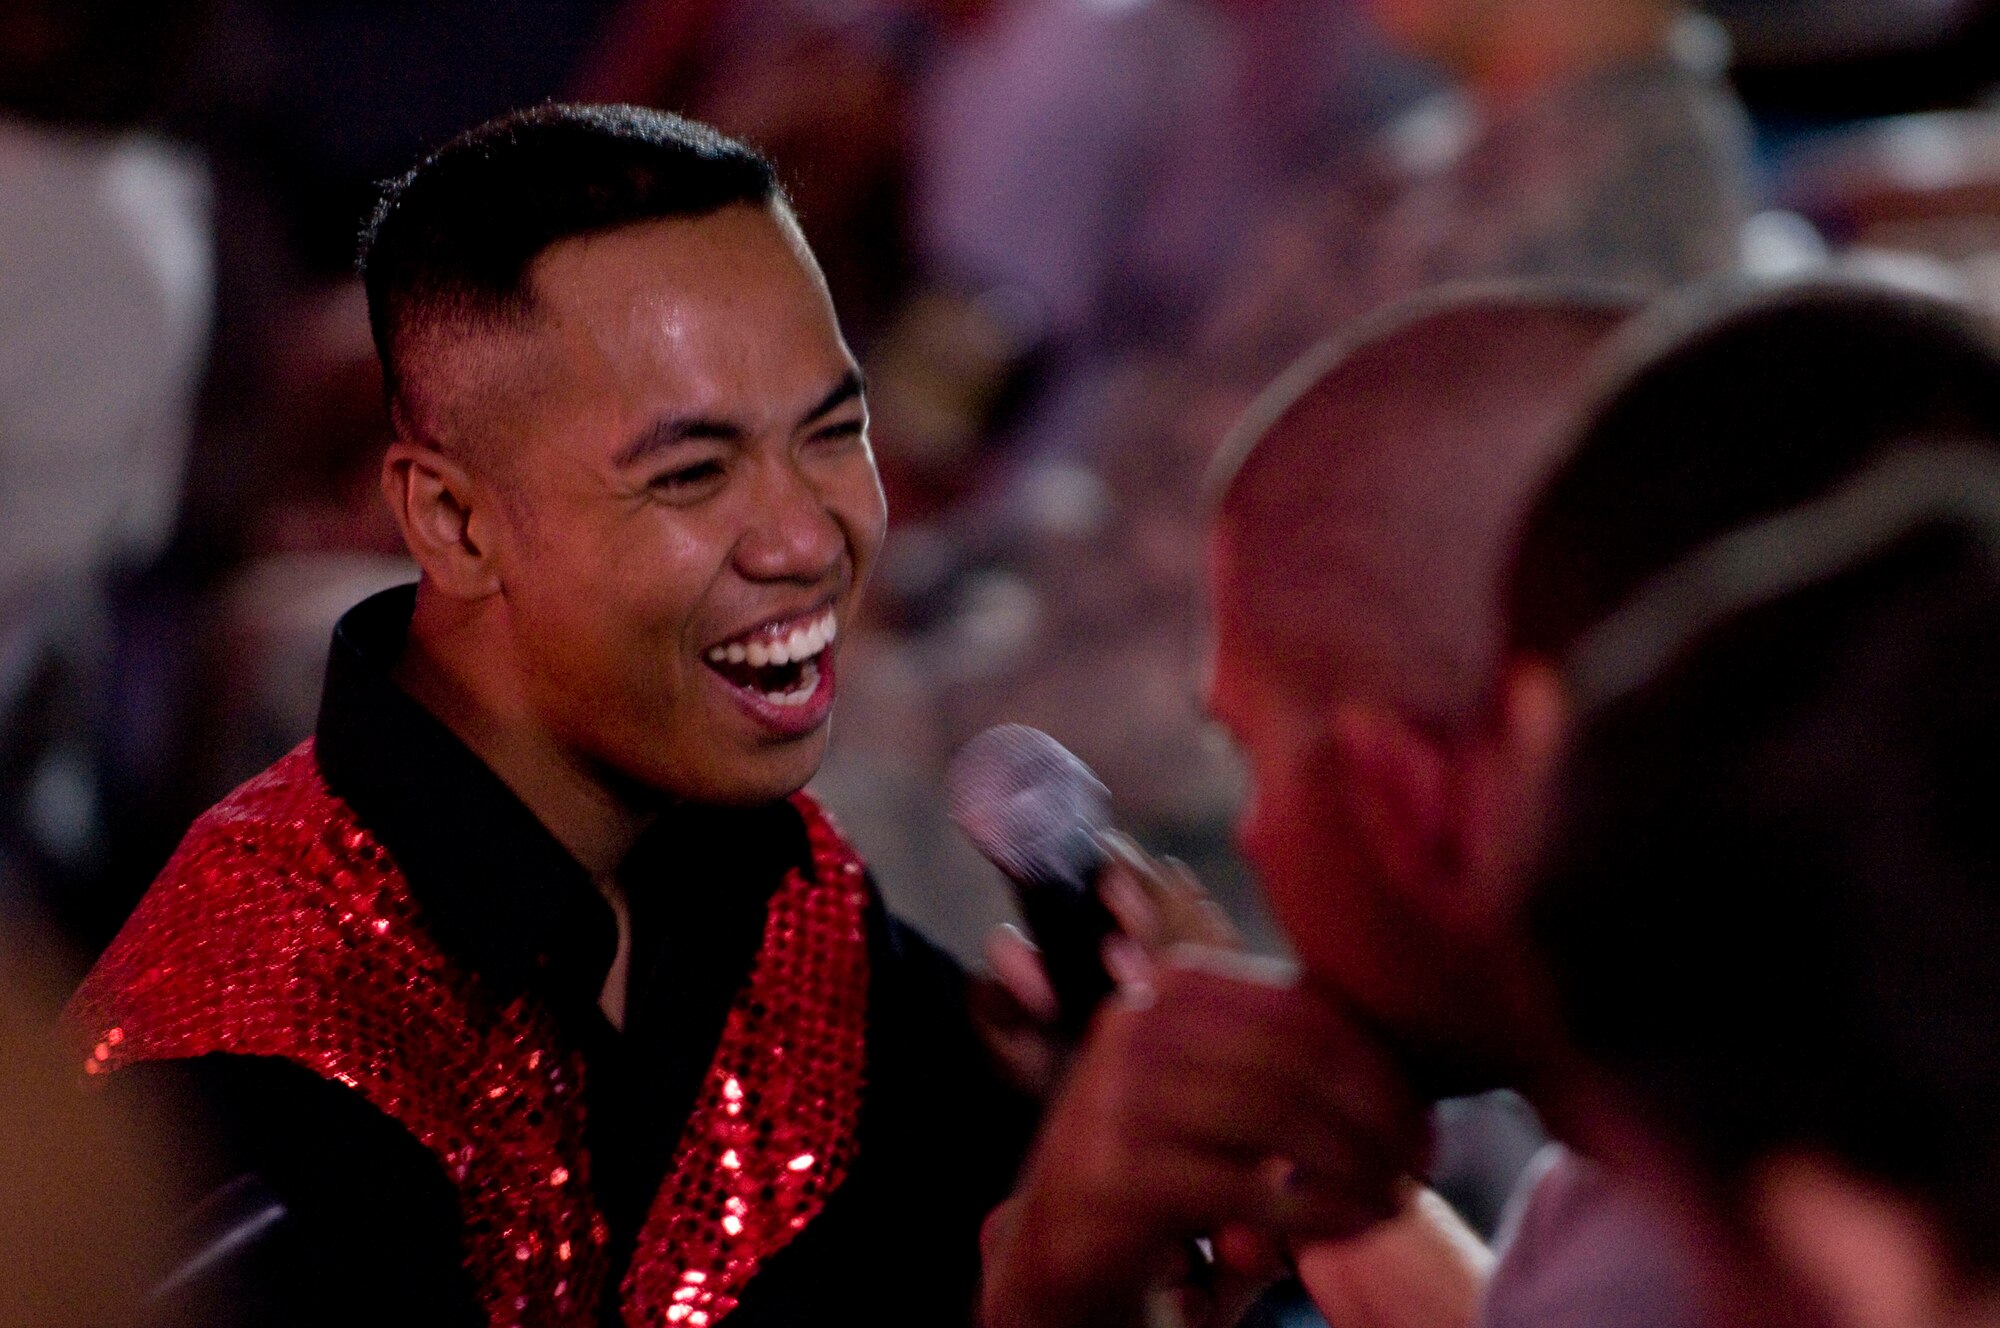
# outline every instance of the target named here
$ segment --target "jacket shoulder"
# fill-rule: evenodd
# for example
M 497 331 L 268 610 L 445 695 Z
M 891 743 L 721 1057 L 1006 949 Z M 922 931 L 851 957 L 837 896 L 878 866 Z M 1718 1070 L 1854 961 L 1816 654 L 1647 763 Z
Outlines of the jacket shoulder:
M 308 741 L 196 819 L 174 854 L 71 1001 L 66 1021 L 87 1039 L 86 1069 L 94 1074 L 127 1060 L 198 1055 L 211 1051 L 269 1052 L 247 1030 L 307 1019 L 314 1004 L 340 987 L 340 968 L 393 927 L 410 925 L 412 909 L 400 876 L 379 843 L 326 787 Z

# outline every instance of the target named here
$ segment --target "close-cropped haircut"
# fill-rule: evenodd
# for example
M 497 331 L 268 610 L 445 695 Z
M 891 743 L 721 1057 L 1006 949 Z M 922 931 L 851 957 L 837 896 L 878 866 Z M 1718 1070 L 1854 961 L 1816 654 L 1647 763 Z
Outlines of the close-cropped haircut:
M 1563 662 L 1578 709 L 1574 741 L 1554 788 L 1552 828 L 1529 894 L 1527 916 L 1576 1047 L 1620 1086 L 1644 1119 L 1741 1199 L 1760 1163 L 1796 1153 L 1825 1156 L 1929 1209 L 1965 1270 L 2000 1281 L 2000 985 L 1992 981 L 2000 933 L 2000 462 L 1987 439 L 1895 451 L 1824 497 L 1728 534 L 1658 575 L 1638 597 L 1580 638 Z
M 1221 529 L 1241 552 L 1230 611 L 1255 631 L 1268 675 L 1301 696 L 1323 696 L 1336 688 L 1395 704 L 1409 717 L 1441 730 L 1463 728 L 1482 710 L 1494 679 L 1503 641 L 1498 585 L 1514 530 L 1529 499 L 1557 460 L 1560 426 L 1569 418 L 1594 357 L 1639 307 L 1623 290 L 1520 282 L 1473 282 L 1441 287 L 1359 323 L 1302 358 L 1260 398 L 1224 446 L 1211 481 Z
M 361 239 L 359 264 L 366 291 L 371 328 L 392 410 L 402 407 L 409 348 L 424 333 L 516 325 L 533 312 L 528 271 L 538 256 L 560 241 L 650 220 L 703 217 L 735 204 L 768 205 L 784 197 L 771 164 L 756 152 L 709 127 L 669 113 L 632 106 L 549 104 L 515 112 L 476 127 L 438 149 L 385 188 Z
M 1607 358 L 1611 363 L 1560 466 L 1531 508 L 1519 538 L 1507 592 L 1510 647 L 1553 658 L 1660 569 L 1729 528 L 1820 494 L 1890 447 L 1939 437 L 2000 441 L 2000 346 L 1985 319 L 1955 302 L 1856 281 L 1822 278 L 1777 284 L 1731 281 L 1689 292 L 1634 323 Z

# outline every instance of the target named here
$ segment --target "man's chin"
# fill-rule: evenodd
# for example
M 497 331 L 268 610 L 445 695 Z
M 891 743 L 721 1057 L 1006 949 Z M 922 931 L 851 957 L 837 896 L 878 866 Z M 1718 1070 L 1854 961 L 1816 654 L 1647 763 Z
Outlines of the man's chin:
M 666 790 L 683 800 L 718 806 L 745 807 L 762 805 L 787 798 L 803 789 L 818 772 L 828 743 L 825 726 L 815 732 L 780 744 L 771 744 L 731 754 L 730 758 L 706 764 L 697 771 L 683 770 L 668 776 L 671 785 Z

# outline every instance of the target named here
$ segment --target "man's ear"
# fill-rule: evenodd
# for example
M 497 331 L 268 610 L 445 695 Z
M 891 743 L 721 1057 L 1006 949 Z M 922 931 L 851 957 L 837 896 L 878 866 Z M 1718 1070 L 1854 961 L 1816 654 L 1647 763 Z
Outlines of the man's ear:
M 1433 893 L 1449 870 L 1453 851 L 1449 842 L 1451 785 L 1448 755 L 1436 741 L 1387 706 L 1357 702 L 1338 705 L 1330 717 L 1327 740 L 1338 769 L 1331 776 L 1345 789 L 1359 843 L 1395 888 L 1404 893 Z
M 425 580 L 449 597 L 468 601 L 496 594 L 501 584 L 491 546 L 491 496 L 460 463 L 434 447 L 399 439 L 391 444 L 382 463 L 381 481 L 384 494 L 410 552 L 420 566 Z
M 1460 835 L 1467 885 L 1464 902 L 1488 929 L 1502 926 L 1517 913 L 1535 856 L 1539 853 L 1554 782 L 1566 745 L 1571 712 L 1558 670 L 1541 658 L 1523 657 L 1509 661 L 1503 671 L 1491 725 L 1461 767 Z
M 1765 1237 L 1782 1261 L 1811 1286 L 1822 1292 L 1829 1305 L 1849 1328 L 1918 1328 L 1958 1321 L 1952 1311 L 1963 1295 L 1934 1225 L 1916 1202 L 1860 1178 L 1839 1164 L 1815 1157 L 1790 1156 L 1764 1164 L 1753 1182 L 1755 1217 Z

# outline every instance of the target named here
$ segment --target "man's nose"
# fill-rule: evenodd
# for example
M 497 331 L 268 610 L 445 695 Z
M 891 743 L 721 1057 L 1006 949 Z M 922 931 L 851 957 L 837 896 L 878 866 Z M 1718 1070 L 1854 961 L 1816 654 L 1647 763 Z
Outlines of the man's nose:
M 743 576 L 755 580 L 789 580 L 812 584 L 826 578 L 838 565 L 846 549 L 846 535 L 824 495 L 793 463 L 778 462 L 758 467 L 746 527 L 736 547 L 736 563 Z

